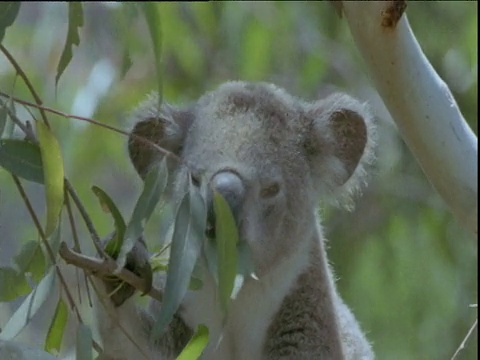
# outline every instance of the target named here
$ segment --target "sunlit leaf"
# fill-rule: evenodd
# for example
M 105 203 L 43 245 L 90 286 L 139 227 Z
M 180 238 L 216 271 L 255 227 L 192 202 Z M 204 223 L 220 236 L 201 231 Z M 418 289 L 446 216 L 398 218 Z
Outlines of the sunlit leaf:
M 18 255 L 15 256 L 14 259 L 18 270 L 20 274 L 30 273 L 32 275 L 32 279 L 36 282 L 40 281 L 40 280 L 44 274 L 45 268 L 45 258 L 40 245 L 38 241 L 29 241 L 23 245 Z
M 42 166 L 42 160 L 39 146 L 25 140 L 7 139 L 0 139 L 0 166 L 21 178 L 31 181 L 43 184 L 44 180 L 44 174 Z
M 235 279 L 237 271 L 237 253 L 238 233 L 236 224 L 232 213 L 228 204 L 221 194 L 214 190 L 213 200 L 214 210 L 216 219 L 215 226 L 216 242 L 217 246 L 218 268 L 218 276 L 219 298 L 223 310 L 226 311 L 233 291 Z
M 2 42 L 5 34 L 6 28 L 12 25 L 18 14 L 20 7 L 21 3 L 19 0 L 14 2 L 0 2 L 0 43 Z
M 117 258 L 122 246 L 126 227 L 126 225 L 122 215 L 113 201 L 105 191 L 96 186 L 92 186 L 92 190 L 99 200 L 102 206 L 103 210 L 111 214 L 114 220 L 115 231 L 115 235 L 107 243 L 105 247 L 105 252 L 111 256 L 115 259 Z
M 178 209 L 175 220 L 175 226 L 171 246 L 167 277 L 161 309 L 150 337 L 153 339 L 163 332 L 164 328 L 172 319 L 188 289 L 193 270 L 200 253 L 202 243 L 204 238 L 206 223 L 206 210 L 204 200 L 200 194 L 190 182 L 189 190 L 182 200 Z
M 31 289 L 26 280 L 24 274 L 20 273 L 15 269 L 10 267 L 0 267 L 0 301 L 11 301 L 22 295 L 29 293 Z
M 160 8 L 158 2 L 140 2 L 139 5 L 145 17 L 149 30 L 152 42 L 154 53 L 157 78 L 158 89 L 159 103 L 161 104 L 163 96 L 162 97 L 163 89 L 163 68 L 161 60 L 162 48 L 162 35 L 160 17 Z
M 48 238 L 57 226 L 64 199 L 64 174 L 63 161 L 59 144 L 50 129 L 41 121 L 37 121 L 37 134 L 39 142 L 44 173 L 44 180 L 46 197 L 47 213 L 47 222 L 45 234 Z
M 47 274 L 40 282 L 37 286 L 24 300 L 11 317 L 0 334 L 0 340 L 9 340 L 14 338 L 30 321 L 51 294 L 55 283 L 55 271 L 52 267 Z
M 62 299 L 60 298 L 57 304 L 57 306 L 46 337 L 44 349 L 49 352 L 55 355 L 59 354 L 62 342 L 62 339 L 67 321 L 68 317 L 68 310 L 66 305 Z
M 203 325 L 198 325 L 198 326 L 193 336 L 189 341 L 176 360 L 195 360 L 199 358 L 207 345 L 209 340 L 209 332 L 207 327 Z
M 145 179 L 144 188 L 137 202 L 130 220 L 126 228 L 123 242 L 121 250 L 117 260 L 118 267 L 123 267 L 126 260 L 126 255 L 131 251 L 137 240 L 143 233 L 144 226 L 153 212 L 160 198 L 166 187 L 168 178 L 168 171 L 165 156 L 160 163 L 152 167 Z
M 79 324 L 77 328 L 76 343 L 76 355 L 75 360 L 93 360 L 92 344 L 93 346 L 92 339 L 92 333 L 89 327 L 83 324 Z
M 55 79 L 55 86 L 57 86 L 60 77 L 68 65 L 72 58 L 72 49 L 74 45 L 79 45 L 80 41 L 78 30 L 83 26 L 83 11 L 81 2 L 68 2 L 68 22 L 68 29 L 66 41 L 57 69 L 57 73 Z

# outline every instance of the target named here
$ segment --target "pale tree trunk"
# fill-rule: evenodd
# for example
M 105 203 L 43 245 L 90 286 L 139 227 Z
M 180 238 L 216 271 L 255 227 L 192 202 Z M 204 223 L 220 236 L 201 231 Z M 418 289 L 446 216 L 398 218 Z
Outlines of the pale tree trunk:
M 448 87 L 435 71 L 423 53 L 410 27 L 404 10 L 406 5 L 404 1 L 344 1 L 340 4 L 334 4 L 338 9 L 342 8 L 351 30 L 352 35 L 369 69 L 372 80 L 396 124 L 403 138 L 421 166 L 428 179 L 448 205 L 458 220 L 474 234 L 477 235 L 477 189 L 478 166 L 477 161 L 477 138 L 464 119 Z

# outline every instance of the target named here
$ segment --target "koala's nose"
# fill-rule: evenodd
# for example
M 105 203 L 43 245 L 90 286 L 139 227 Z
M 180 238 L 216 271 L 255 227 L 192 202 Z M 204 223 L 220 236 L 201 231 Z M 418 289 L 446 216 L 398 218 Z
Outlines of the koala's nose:
M 210 181 L 210 188 L 208 196 L 208 221 L 210 230 L 214 230 L 215 216 L 213 206 L 213 191 L 219 192 L 225 199 L 229 206 L 236 221 L 237 221 L 244 200 L 245 192 L 245 188 L 242 179 L 236 173 L 229 171 L 223 171 L 215 174 Z M 215 234 L 210 234 L 212 238 Z

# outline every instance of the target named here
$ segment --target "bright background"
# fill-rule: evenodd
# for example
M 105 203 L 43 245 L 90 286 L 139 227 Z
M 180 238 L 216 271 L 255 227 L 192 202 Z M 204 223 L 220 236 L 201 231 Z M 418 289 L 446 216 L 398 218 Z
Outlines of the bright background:
M 328 2 L 246 3 L 162 3 L 164 99 L 175 104 L 192 101 L 224 81 L 236 79 L 273 82 L 299 97 L 312 100 L 338 90 L 347 92 L 370 103 L 379 121 L 379 139 L 378 162 L 369 185 L 352 213 L 322 204 L 325 232 L 329 242 L 329 256 L 338 277 L 339 290 L 371 340 L 378 359 L 450 359 L 477 316 L 477 309 L 468 306 L 477 302 L 477 241 L 455 221 L 442 200 L 433 190 L 401 138 L 366 73 L 364 64 L 353 43 L 346 21 L 338 18 Z M 131 128 L 125 115 L 148 93 L 157 88 L 151 43 L 143 17 L 117 3 L 84 3 L 84 25 L 80 32 L 80 45 L 74 48 L 73 59 L 55 88 L 56 67 L 65 42 L 68 23 L 67 3 L 23 3 L 17 21 L 7 30 L 3 43 L 27 74 L 46 105 L 68 113 L 89 117 L 127 130 Z M 50 121 L 62 147 L 67 176 L 72 182 L 102 235 L 112 230 L 111 220 L 102 211 L 89 187 L 97 185 L 108 191 L 124 214 L 130 214 L 142 185 L 128 159 L 125 137 L 91 125 L 54 116 Z M 435 69 L 450 87 L 469 125 L 477 132 L 477 2 L 408 2 L 407 14 L 419 42 Z M 8 264 L 23 242 L 37 238 L 37 234 L 8 174 L 0 168 L 0 264 Z M 5 58 L 0 54 L 0 90 L 29 101 L 30 95 Z M 21 338 L 42 347 L 46 329 L 41 320 L 51 318 L 51 310 L 45 310 L 33 327 L 23 332 Z M 24 182 L 37 211 L 43 214 L 44 196 L 42 187 Z M 477 359 L 476 330 L 459 359 Z M 10 311 L 18 305 L 18 301 L 0 305 L 0 328 L 6 323 Z M 22 119 L 29 119 L 29 114 L 17 105 L 17 114 Z M 125 73 L 127 52 L 133 64 Z M 148 242 L 156 242 L 153 234 Z M 82 242 L 90 244 L 86 235 Z

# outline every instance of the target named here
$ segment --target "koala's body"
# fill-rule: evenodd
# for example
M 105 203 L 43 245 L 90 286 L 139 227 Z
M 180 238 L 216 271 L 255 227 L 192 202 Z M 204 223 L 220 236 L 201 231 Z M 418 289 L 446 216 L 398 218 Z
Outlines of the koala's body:
M 192 106 L 182 109 L 164 104 L 158 109 L 158 99 L 154 96 L 141 105 L 134 115 L 137 122 L 132 134 L 147 138 L 181 158 L 181 162 L 169 160 L 169 171 L 173 174 L 172 201 L 178 203 L 184 192 L 189 173 L 197 186 L 205 185 L 222 193 L 232 209 L 239 231 L 240 240 L 249 243 L 258 280 L 247 279 L 229 309 L 227 320 L 224 324 L 212 276 L 205 272 L 202 289 L 189 292 L 166 332 L 152 346 L 148 342 L 148 333 L 161 304 L 153 300 L 148 312 L 137 308 L 131 298 L 115 302 L 105 298 L 107 307 L 98 308 L 98 317 L 104 349 L 103 359 L 174 359 L 186 344 L 198 324 L 205 324 L 210 330 L 210 342 L 201 358 L 206 360 L 373 359 L 372 350 L 353 315 L 338 295 L 327 259 L 320 221 L 316 213 L 319 198 L 347 198 L 364 180 L 365 164 L 371 163 L 374 134 L 372 119 L 365 106 L 347 95 L 337 94 L 310 104 L 288 95 L 285 91 L 267 83 L 228 82 L 202 97 Z M 133 135 L 128 143 L 131 159 L 138 173 L 144 178 L 151 165 L 162 159 L 163 154 Z M 156 279 L 157 286 L 162 286 L 162 279 Z

